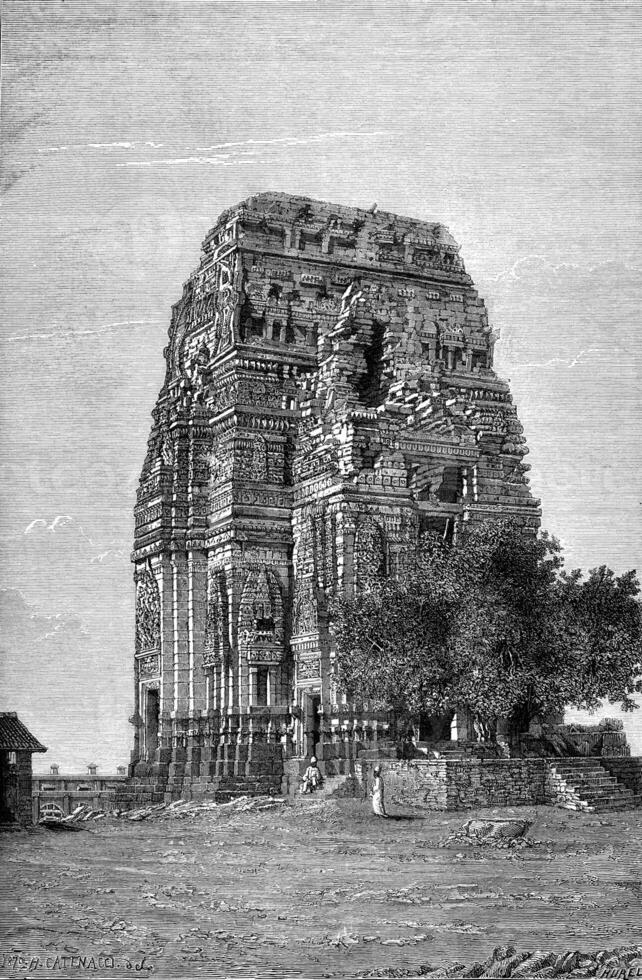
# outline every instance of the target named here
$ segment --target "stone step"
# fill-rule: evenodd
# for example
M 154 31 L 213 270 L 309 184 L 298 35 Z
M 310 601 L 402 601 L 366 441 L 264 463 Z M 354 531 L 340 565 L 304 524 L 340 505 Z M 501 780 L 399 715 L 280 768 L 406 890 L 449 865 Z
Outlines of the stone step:
M 610 776 L 604 769 L 594 770 L 590 769 L 578 769 L 554 766 L 555 770 L 561 775 L 568 776 L 572 776 L 576 778 L 585 780 L 588 779 L 601 779 L 617 781 L 614 777 Z
M 593 812 L 623 811 L 634 809 L 639 805 L 634 793 L 614 776 L 595 759 L 572 758 L 551 762 L 551 774 L 561 782 L 566 789 L 561 790 L 558 805 L 564 808 Z
M 613 777 L 605 776 L 596 776 L 584 775 L 580 773 L 570 772 L 561 772 L 557 771 L 558 776 L 567 781 L 575 782 L 580 785 L 601 786 L 625 786 Z
M 603 795 L 633 795 L 631 790 L 616 783 L 612 784 L 604 785 L 589 783 L 581 784 L 577 781 L 565 780 L 566 784 L 582 795 L 591 794 L 598 796 Z
M 632 800 L 634 796 L 631 791 L 623 789 L 623 790 L 615 788 L 608 792 L 598 792 L 589 789 L 578 794 L 582 799 L 586 799 L 587 801 L 598 800 L 613 800 L 618 799 L 624 801 Z

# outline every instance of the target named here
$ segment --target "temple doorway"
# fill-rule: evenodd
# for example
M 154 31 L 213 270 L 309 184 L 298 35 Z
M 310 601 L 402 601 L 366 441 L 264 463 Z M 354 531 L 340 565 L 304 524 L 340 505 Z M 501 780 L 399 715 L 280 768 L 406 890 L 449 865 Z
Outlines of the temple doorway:
M 320 733 L 320 719 L 319 710 L 321 702 L 320 694 L 313 692 L 305 692 L 303 707 L 304 711 L 303 722 L 303 751 L 305 756 L 309 757 L 315 754 L 316 746 L 319 741 Z
M 148 761 L 152 761 L 152 757 L 158 746 L 158 740 L 160 713 L 160 693 L 158 689 L 153 689 L 147 688 L 145 694 L 145 710 L 144 714 L 145 728 L 145 748 Z

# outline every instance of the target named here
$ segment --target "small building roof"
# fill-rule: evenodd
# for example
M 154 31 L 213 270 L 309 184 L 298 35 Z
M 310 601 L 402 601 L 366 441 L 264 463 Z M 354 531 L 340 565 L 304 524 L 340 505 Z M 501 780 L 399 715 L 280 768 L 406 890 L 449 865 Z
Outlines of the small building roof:
M 0 751 L 15 751 L 46 752 L 47 750 L 31 733 L 19 719 L 16 712 L 0 712 Z

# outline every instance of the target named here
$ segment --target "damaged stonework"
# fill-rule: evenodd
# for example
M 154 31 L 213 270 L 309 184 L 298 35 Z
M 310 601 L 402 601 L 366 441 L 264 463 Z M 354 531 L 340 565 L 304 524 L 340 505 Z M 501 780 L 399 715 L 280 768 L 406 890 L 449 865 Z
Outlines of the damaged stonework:
M 273 193 L 258 194 L 223 213 L 204 241 L 201 261 L 174 307 L 165 354 L 166 376 L 156 406 L 135 509 L 136 651 L 136 743 L 133 772 L 155 793 L 205 792 L 218 780 L 260 772 L 275 779 L 282 757 L 312 752 L 321 742 L 375 743 L 387 724 L 364 708 L 337 708 L 327 606 L 335 595 L 366 587 L 375 575 L 399 575 L 421 531 L 433 530 L 453 540 L 465 522 L 510 517 L 536 531 L 541 514 L 528 486 L 527 448 L 508 386 L 492 369 L 495 339 L 484 305 L 464 267 L 457 244 L 444 225 Z M 268 746 L 276 771 L 265 770 Z

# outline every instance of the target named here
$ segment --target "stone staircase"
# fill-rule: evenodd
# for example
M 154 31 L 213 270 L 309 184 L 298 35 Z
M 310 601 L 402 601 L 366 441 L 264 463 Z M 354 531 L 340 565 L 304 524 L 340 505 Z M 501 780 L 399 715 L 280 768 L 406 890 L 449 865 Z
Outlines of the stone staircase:
M 204 785 L 202 795 L 208 798 L 213 799 L 218 803 L 228 802 L 246 796 L 281 796 L 281 776 L 272 774 L 260 776 L 227 776 L 222 777 L 210 787 Z
M 313 798 L 317 799 L 330 797 L 353 796 L 362 794 L 360 779 L 353 759 L 340 759 L 319 760 L 318 764 L 323 780 L 322 786 L 312 794 L 306 795 L 309 799 Z M 304 773 L 309 763 L 309 758 L 291 758 L 286 764 L 282 788 L 283 795 L 297 798 L 300 794 L 301 781 Z
M 549 783 L 548 790 L 551 795 L 551 802 L 560 807 L 588 812 L 602 812 L 634 809 L 642 805 L 642 796 L 635 794 L 615 777 L 610 775 L 598 758 L 574 757 L 567 757 L 549 761 Z

